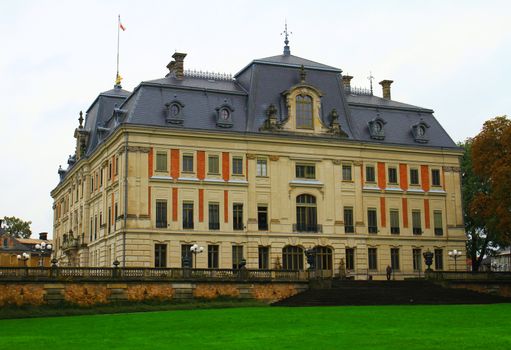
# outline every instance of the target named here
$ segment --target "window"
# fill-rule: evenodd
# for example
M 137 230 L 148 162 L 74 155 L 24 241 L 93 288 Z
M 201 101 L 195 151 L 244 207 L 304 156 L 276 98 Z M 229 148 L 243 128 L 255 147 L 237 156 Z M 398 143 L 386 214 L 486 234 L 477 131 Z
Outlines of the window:
M 259 177 L 266 177 L 267 175 L 267 160 L 265 159 L 258 158 L 257 160 L 256 175 Z
M 388 170 L 388 182 L 391 184 L 396 184 L 398 183 L 397 174 L 397 168 L 393 167 L 389 167 Z
M 243 175 L 243 158 L 238 157 L 234 157 L 232 160 L 232 174 L 235 175 Z
M 165 244 L 155 244 L 154 256 L 155 268 L 166 268 L 167 266 L 167 245 Z
M 243 218 L 243 204 L 241 203 L 234 203 L 233 206 L 233 230 L 242 230 L 244 229 Z
M 115 159 L 114 174 L 115 175 L 119 174 L 118 173 L 118 158 L 116 155 Z
M 98 222 L 97 219 L 97 215 L 95 215 L 94 220 L 94 240 L 98 239 L 97 238 L 97 226 Z
M 156 203 L 156 227 L 159 228 L 166 228 L 167 226 L 167 201 L 165 200 L 157 200 Z
M 416 271 L 421 271 L 422 269 L 422 254 L 421 249 L 417 248 L 416 248 L 412 250 L 413 260 L 413 270 Z
M 377 248 L 368 248 L 368 269 L 372 270 L 376 270 L 377 268 Z
M 353 270 L 355 269 L 354 258 L 354 248 L 347 248 L 345 249 L 346 261 L 346 269 L 349 270 Z
M 116 221 L 118 217 L 118 205 L 119 204 L 115 203 L 114 210 L 114 231 L 116 228 Z
M 182 171 L 185 172 L 192 173 L 194 170 L 194 162 L 193 155 L 189 154 L 185 154 L 182 158 Z
M 399 271 L 400 269 L 399 248 L 391 248 L 391 266 L 393 271 Z
M 420 210 L 412 210 L 412 224 L 413 234 L 418 235 L 422 234 L 421 221 L 421 214 Z
M 93 239 L 93 219 L 91 216 L 90 223 L 89 237 L 89 241 L 92 241 Z
M 193 229 L 194 227 L 194 216 L 193 209 L 194 211 L 193 205 L 194 207 L 193 202 L 184 202 L 183 205 L 183 214 L 182 212 L 183 218 L 183 229 Z
M 296 165 L 296 178 L 316 179 L 315 178 L 315 166 L 313 165 Z
M 435 269 L 436 270 L 443 270 L 443 249 L 435 249 L 434 251 Z
M 352 169 L 351 165 L 347 164 L 343 164 L 342 167 L 342 180 L 345 181 L 352 181 Z
M 233 269 L 237 269 L 240 267 L 239 265 L 241 262 L 243 258 L 243 246 L 239 245 L 233 245 L 232 248 L 232 261 Z
M 165 152 L 157 152 L 156 155 L 156 171 L 162 171 L 160 172 L 167 171 L 167 153 Z
M 410 184 L 413 185 L 419 185 L 419 173 L 418 169 L 414 168 L 410 169 Z
M 285 270 L 303 270 L 303 258 L 304 254 L 302 248 L 297 246 L 287 246 L 283 248 L 283 258 L 282 256 L 283 268 Z
M 257 216 L 258 224 L 258 230 L 261 231 L 267 231 L 268 229 L 268 210 L 267 206 L 258 206 L 258 218 Z
M 296 197 L 296 218 L 297 222 L 295 226 L 295 232 L 318 232 L 317 217 L 316 199 L 314 196 L 307 194 L 303 194 Z
M 211 174 L 219 174 L 219 158 L 217 155 L 213 155 L 208 157 L 208 173 Z
M 353 216 L 353 208 L 351 207 L 344 207 L 344 227 L 345 233 L 354 233 Z
M 108 233 L 111 233 L 111 209 L 113 208 L 109 207 L 108 208 L 108 222 L 107 220 Z
M 112 162 L 110 162 L 112 161 L 108 162 L 108 179 L 109 181 L 112 177 Z
M 399 211 L 396 209 L 391 209 L 390 212 L 390 226 L 391 234 L 398 234 L 400 233 L 399 216 Z
M 435 186 L 441 186 L 440 174 L 440 170 L 438 169 L 433 169 L 431 170 L 432 180 L 432 185 Z
M 316 269 L 319 270 L 332 270 L 332 249 L 328 247 L 317 246 L 315 247 L 316 257 Z
M 306 95 L 304 96 L 300 95 L 296 97 L 296 127 L 302 129 L 313 129 L 313 119 L 312 98 Z
M 376 233 L 378 232 L 377 219 L 377 212 L 375 208 L 369 208 L 367 212 L 368 218 L 368 232 L 371 233 Z
M 366 166 L 366 182 L 375 182 L 375 167 L 371 165 L 367 165 L 369 166 Z
M 182 244 L 181 247 L 181 265 L 184 269 L 184 267 L 188 267 L 190 268 L 194 266 L 193 263 L 193 254 L 191 251 L 192 244 Z
M 218 268 L 219 266 L 219 246 L 217 245 L 208 245 L 208 268 L 212 269 L 213 268 Z
M 103 166 L 100 170 L 100 187 L 104 186 L 103 185 L 104 170 Z
M 258 249 L 258 255 L 259 269 L 269 269 L 269 247 L 259 246 Z
M 436 210 L 435 210 L 434 213 L 434 231 L 435 235 L 443 235 L 442 213 L 442 211 Z
M 209 229 L 212 230 L 219 230 L 220 228 L 219 215 L 219 204 L 217 203 L 209 203 Z

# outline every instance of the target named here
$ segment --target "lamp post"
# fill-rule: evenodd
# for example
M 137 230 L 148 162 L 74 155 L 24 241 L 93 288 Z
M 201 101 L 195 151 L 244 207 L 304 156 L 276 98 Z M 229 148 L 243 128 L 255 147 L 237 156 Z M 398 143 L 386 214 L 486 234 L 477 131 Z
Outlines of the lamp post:
M 18 261 L 22 261 L 23 262 L 23 266 L 25 267 L 27 266 L 26 264 L 28 263 L 25 263 L 29 260 L 30 256 L 28 253 L 24 252 L 24 253 L 17 255 L 17 257 Z
M 190 250 L 194 256 L 194 269 L 196 269 L 196 265 L 197 261 L 196 259 L 198 254 L 202 253 L 204 251 L 204 247 L 200 246 L 196 245 L 198 244 L 193 244 L 190 249 Z
M 454 258 L 455 266 L 455 273 L 457 270 L 457 258 L 461 256 L 462 254 L 462 252 L 455 249 L 453 250 L 448 252 L 449 257 L 450 257 Z
M 44 257 L 43 255 L 48 252 L 48 253 L 51 252 L 52 248 L 52 245 L 45 242 L 41 242 L 43 243 L 37 244 L 36 243 L 35 248 L 39 253 L 40 258 L 39 262 L 39 266 L 42 267 L 44 266 Z

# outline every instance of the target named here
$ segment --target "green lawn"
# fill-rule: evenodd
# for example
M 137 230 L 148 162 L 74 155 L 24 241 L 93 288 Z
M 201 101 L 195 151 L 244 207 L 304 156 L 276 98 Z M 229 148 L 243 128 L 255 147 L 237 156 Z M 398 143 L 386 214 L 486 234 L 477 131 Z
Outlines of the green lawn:
M 320 349 L 391 349 L 395 350 L 430 349 L 511 349 L 511 304 L 497 304 L 495 305 L 343 307 L 315 307 L 303 308 L 257 307 L 201 310 L 185 310 L 124 314 L 0 320 L 0 349 L 87 349 L 91 350 L 108 349 L 259 349 L 289 348 Z

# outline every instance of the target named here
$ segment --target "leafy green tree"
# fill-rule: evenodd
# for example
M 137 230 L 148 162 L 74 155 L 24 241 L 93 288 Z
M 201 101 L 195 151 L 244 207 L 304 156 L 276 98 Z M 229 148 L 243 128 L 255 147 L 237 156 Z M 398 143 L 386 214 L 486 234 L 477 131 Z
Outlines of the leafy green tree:
M 5 233 L 9 235 L 18 238 L 29 238 L 32 232 L 31 231 L 30 226 L 32 222 L 30 221 L 23 221 L 22 219 L 15 217 L 10 217 L 4 216 L 5 229 Z

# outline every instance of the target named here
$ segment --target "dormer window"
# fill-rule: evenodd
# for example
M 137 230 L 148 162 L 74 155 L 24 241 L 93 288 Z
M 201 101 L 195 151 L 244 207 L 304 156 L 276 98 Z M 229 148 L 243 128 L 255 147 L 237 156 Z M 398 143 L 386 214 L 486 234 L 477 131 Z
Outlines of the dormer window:
M 386 124 L 385 120 L 378 116 L 374 119 L 368 122 L 369 129 L 370 135 L 372 139 L 381 140 L 385 139 L 384 126 Z
M 296 128 L 307 129 L 313 129 L 313 101 L 311 96 L 305 95 L 298 95 L 296 98 Z
M 216 123 L 218 127 L 226 128 L 230 128 L 233 126 L 233 122 L 232 115 L 234 111 L 234 110 L 225 100 L 225 103 L 219 107 L 216 108 Z
M 412 126 L 412 133 L 416 142 L 421 143 L 426 143 L 430 140 L 429 139 L 427 135 L 427 130 L 430 126 L 426 123 L 422 121 Z
M 165 112 L 166 114 L 166 122 L 172 124 L 178 125 L 182 125 L 184 121 L 184 117 L 183 113 L 184 103 L 183 105 L 180 101 L 174 100 L 165 104 L 166 108 Z

